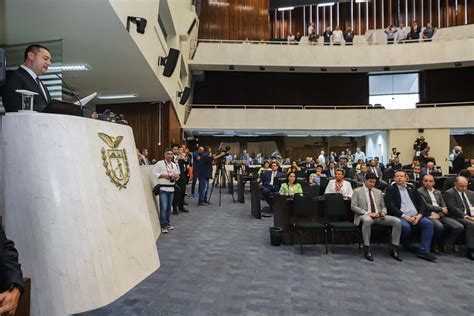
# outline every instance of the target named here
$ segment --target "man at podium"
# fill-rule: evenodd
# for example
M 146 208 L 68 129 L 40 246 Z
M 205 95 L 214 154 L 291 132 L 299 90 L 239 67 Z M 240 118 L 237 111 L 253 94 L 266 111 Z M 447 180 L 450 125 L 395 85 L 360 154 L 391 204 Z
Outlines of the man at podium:
M 39 112 L 43 111 L 51 100 L 51 97 L 48 90 L 38 77 L 46 73 L 51 63 L 51 55 L 49 49 L 38 44 L 34 44 L 26 47 L 24 54 L 24 62 L 17 70 L 7 71 L 5 85 L 1 87 L 0 94 L 3 100 L 3 104 L 6 112 L 16 112 L 22 109 L 22 95 L 16 92 L 17 89 L 28 90 L 39 94 L 34 97 L 34 110 Z

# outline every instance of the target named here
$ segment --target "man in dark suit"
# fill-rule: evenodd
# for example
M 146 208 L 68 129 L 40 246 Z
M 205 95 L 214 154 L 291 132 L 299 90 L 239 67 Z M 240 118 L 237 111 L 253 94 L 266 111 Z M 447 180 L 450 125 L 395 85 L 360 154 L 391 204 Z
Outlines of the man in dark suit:
M 310 169 L 315 168 L 315 164 L 312 158 L 310 157 L 306 157 L 305 162 L 301 163 L 300 166 L 301 167 L 306 169 Z
M 285 174 L 279 171 L 279 167 L 277 162 L 273 161 L 271 165 L 271 171 L 268 171 L 262 174 L 261 178 L 262 188 L 262 195 L 265 201 L 271 206 L 272 202 L 272 197 L 271 199 L 272 194 L 279 191 L 280 187 L 280 181 L 277 179 L 280 178 L 285 177 Z
M 463 225 L 465 229 L 466 243 L 467 250 L 466 254 L 469 259 L 474 260 L 474 192 L 467 189 L 468 185 L 468 180 L 464 177 L 458 176 L 455 181 L 455 187 L 444 192 L 444 197 L 448 210 L 448 216 L 454 219 Z
M 443 182 L 442 192 L 446 191 L 454 187 L 456 177 L 449 177 Z M 468 182 L 473 181 L 474 181 L 473 175 L 471 173 L 468 169 L 463 169 L 456 175 L 461 176 L 462 176 L 468 179 Z
M 39 94 L 34 96 L 34 111 L 43 111 L 48 103 L 51 101 L 51 97 L 47 88 L 38 77 L 46 73 L 51 62 L 51 56 L 49 51 L 46 47 L 36 44 L 34 44 L 27 47 L 24 53 L 24 62 L 18 69 L 6 72 L 6 82 L 0 92 L 6 112 L 15 112 L 22 109 L 22 94 L 15 91 L 18 89 L 28 90 Z
M 462 151 L 462 147 L 460 146 L 455 146 L 454 148 L 456 156 L 455 157 L 453 161 L 453 165 L 452 170 L 453 173 L 458 173 L 463 169 L 465 169 L 466 165 L 465 160 L 465 156 L 463 152 Z
M 435 180 L 432 174 L 428 174 L 423 176 L 423 186 L 418 190 L 425 203 L 425 209 L 424 216 L 430 219 L 434 225 L 434 235 L 432 245 L 432 252 L 439 254 L 441 248 L 448 253 L 452 252 L 454 243 L 458 237 L 464 230 L 463 225 L 451 218 L 447 217 L 448 211 L 446 204 L 439 190 L 434 189 L 435 184 Z M 444 238 L 444 246 L 443 243 L 443 236 Z
M 14 312 L 17 306 L 20 297 L 24 290 L 24 287 L 21 267 L 18 261 L 18 254 L 13 242 L 7 239 L 2 226 L 0 224 L 0 314 Z
M 327 177 L 332 178 L 336 177 L 335 176 L 336 171 L 335 162 L 333 161 L 332 160 L 329 164 L 329 166 L 327 170 L 326 171 Z
M 363 164 L 360 168 L 360 173 L 356 174 L 354 178 L 354 181 L 356 181 L 359 188 L 360 187 L 364 186 L 364 185 L 366 178 L 366 176 L 368 172 L 368 168 L 367 165 Z
M 407 184 L 407 177 L 404 171 L 399 170 L 395 174 L 394 181 L 396 182 L 388 187 L 385 194 L 385 202 L 389 215 L 399 218 L 402 224 L 402 230 L 401 243 L 410 249 L 415 248 L 410 245 L 409 238 L 412 228 L 416 227 L 421 230 L 421 240 L 420 247 L 417 249 L 419 258 L 433 262 L 437 259 L 430 252 L 434 228 L 434 224 L 427 218 L 423 216 L 425 205 L 418 191 L 412 186 Z

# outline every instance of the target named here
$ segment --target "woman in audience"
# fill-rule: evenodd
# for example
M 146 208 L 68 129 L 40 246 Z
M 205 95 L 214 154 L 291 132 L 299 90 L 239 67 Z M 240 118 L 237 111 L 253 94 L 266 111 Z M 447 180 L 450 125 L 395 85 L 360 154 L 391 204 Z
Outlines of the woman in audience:
M 280 188 L 279 194 L 282 195 L 288 196 L 292 196 L 295 194 L 303 194 L 303 192 L 302 188 L 300 184 L 296 182 L 296 176 L 295 172 L 289 172 L 287 178 L 287 182 L 282 184 Z
M 296 161 L 292 161 L 291 164 L 290 168 L 288 169 L 288 173 L 292 172 L 297 173 L 295 172 L 301 171 L 301 169 L 298 165 Z
M 337 168 L 336 171 L 335 179 L 329 181 L 329 182 L 325 191 L 325 193 L 340 193 L 345 197 L 352 197 L 353 191 L 352 187 L 350 182 L 344 180 L 345 173 L 344 169 L 340 168 Z
M 317 165 L 316 168 L 316 173 L 311 174 L 309 178 L 309 186 L 314 186 L 318 185 L 319 186 L 321 181 L 321 177 L 327 177 L 327 175 L 323 173 L 323 166 L 321 165 Z
M 361 170 L 362 165 L 365 165 L 364 161 L 362 160 L 364 159 L 359 159 L 357 162 L 356 168 L 355 169 L 357 174 L 358 174 L 362 171 Z
M 262 165 L 263 166 L 259 169 L 258 174 L 259 179 L 263 173 L 267 171 L 271 171 L 270 164 L 271 163 L 267 160 L 265 160 Z
M 333 45 L 341 45 L 343 38 L 343 33 L 339 26 L 340 25 L 336 25 L 335 29 L 332 33 L 332 37 Z

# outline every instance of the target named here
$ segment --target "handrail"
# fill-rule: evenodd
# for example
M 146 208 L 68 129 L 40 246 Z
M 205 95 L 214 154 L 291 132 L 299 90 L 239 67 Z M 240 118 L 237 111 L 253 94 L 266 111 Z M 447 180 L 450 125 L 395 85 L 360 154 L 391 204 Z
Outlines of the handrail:
M 271 45 L 292 45 L 299 46 L 297 45 L 318 46 L 335 46 L 331 41 L 330 45 L 325 44 L 323 41 L 312 42 L 306 41 L 302 42 L 282 40 L 275 41 L 270 41 L 240 40 L 230 40 L 208 39 L 197 39 L 197 43 L 209 43 L 232 44 L 248 44 Z M 394 42 L 395 45 L 399 45 L 407 43 L 421 43 L 440 42 L 451 41 L 474 38 L 474 34 L 468 34 L 470 35 L 457 36 L 437 37 L 430 40 L 426 40 L 422 39 L 418 40 L 405 40 L 401 43 L 397 42 Z M 362 42 L 355 41 L 350 45 L 345 45 L 345 41 L 342 41 L 340 46 L 367 46 L 386 45 L 390 45 L 385 41 L 367 42 L 364 36 L 364 41 Z
M 275 110 L 280 109 L 289 109 L 312 110 L 316 109 L 329 110 L 352 110 L 356 109 L 365 110 L 373 110 L 386 109 L 382 106 L 377 104 L 377 105 L 366 104 L 364 105 L 237 105 L 215 104 L 189 104 L 189 111 L 193 108 L 221 109 L 271 109 Z M 474 101 L 469 101 L 465 102 L 453 102 L 417 104 L 415 108 L 431 108 L 451 106 L 474 106 Z

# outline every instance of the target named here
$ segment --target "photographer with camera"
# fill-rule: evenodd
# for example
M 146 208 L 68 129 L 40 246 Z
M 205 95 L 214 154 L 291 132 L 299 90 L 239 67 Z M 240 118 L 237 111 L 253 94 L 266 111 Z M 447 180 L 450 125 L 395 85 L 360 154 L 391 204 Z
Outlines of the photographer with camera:
M 174 229 L 174 227 L 170 225 L 170 215 L 173 202 L 175 188 L 174 187 L 176 180 L 178 180 L 180 176 L 180 172 L 177 165 L 172 161 L 173 157 L 173 149 L 167 148 L 164 153 L 164 159 L 156 163 L 154 172 L 158 178 L 159 192 L 160 216 L 160 222 L 162 233 L 168 233 L 169 231 Z
M 217 161 L 219 164 L 219 159 L 225 157 L 227 151 L 219 151 L 216 155 L 212 155 L 211 151 L 209 147 L 205 147 L 204 151 L 198 155 L 197 159 L 199 162 L 199 168 L 197 176 L 199 180 L 199 198 L 198 205 L 205 205 L 209 204 L 207 200 L 207 194 L 209 183 L 209 179 L 212 178 L 212 169 L 213 161 Z

